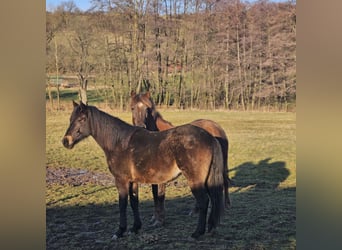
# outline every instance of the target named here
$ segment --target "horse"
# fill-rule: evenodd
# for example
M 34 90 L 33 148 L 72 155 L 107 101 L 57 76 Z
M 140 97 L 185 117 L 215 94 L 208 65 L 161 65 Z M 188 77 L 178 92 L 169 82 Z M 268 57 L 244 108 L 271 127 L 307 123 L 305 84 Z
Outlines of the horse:
M 148 91 L 144 94 L 136 94 L 135 91 L 131 91 L 131 100 L 130 104 L 132 112 L 132 123 L 136 126 L 140 126 L 152 131 L 162 131 L 174 128 L 174 126 L 168 121 L 164 120 L 160 113 L 156 111 L 155 105 L 150 96 L 150 92 Z M 229 142 L 225 132 L 219 124 L 211 120 L 203 119 L 199 119 L 189 123 L 195 126 L 202 128 L 205 130 L 218 140 L 221 146 L 224 165 L 223 171 L 225 200 L 225 208 L 227 209 L 231 206 L 231 202 L 228 189 L 231 182 L 228 176 L 228 156 Z M 152 185 L 152 190 L 154 201 L 155 211 L 152 217 L 153 225 L 163 224 L 165 219 L 164 205 L 165 195 L 165 184 L 158 185 Z M 194 209 L 189 214 L 196 213 L 198 210 L 197 204 Z
M 143 128 L 131 125 L 92 106 L 82 103 L 78 104 L 73 101 L 73 110 L 70 117 L 70 123 L 61 142 L 68 149 L 72 149 L 75 145 L 91 135 L 104 152 L 109 169 L 115 180 L 115 185 L 119 194 L 119 205 L 120 215 L 119 228 L 111 239 L 123 237 L 127 230 L 127 219 L 126 210 L 129 196 L 134 219 L 133 225 L 129 232 L 138 233 L 142 225 L 139 213 L 138 183 L 157 184 L 165 183 L 173 180 L 182 173 L 185 177 L 199 207 L 199 213 L 197 226 L 191 237 L 196 239 L 205 234 L 208 208 L 210 199 L 211 207 L 208 222 L 208 233 L 217 227 L 224 209 L 223 198 L 223 180 L 222 176 L 223 162 L 220 143 L 206 131 L 198 127 L 188 124 L 159 132 L 149 131 Z

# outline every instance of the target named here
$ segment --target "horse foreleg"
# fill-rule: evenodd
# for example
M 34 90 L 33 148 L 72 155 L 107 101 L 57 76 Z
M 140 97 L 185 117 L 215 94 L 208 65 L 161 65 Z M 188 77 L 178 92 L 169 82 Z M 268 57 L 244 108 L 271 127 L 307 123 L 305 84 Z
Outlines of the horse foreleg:
M 164 224 L 165 220 L 165 190 L 166 184 L 159 184 L 158 187 L 158 199 L 157 214 L 157 218 L 161 224 L 162 225 Z
M 189 212 L 189 216 L 191 216 L 198 213 L 199 211 L 199 206 L 197 202 L 196 201 L 194 208 Z
M 159 226 L 164 224 L 165 220 L 165 208 L 164 204 L 165 200 L 165 190 L 166 184 L 157 184 L 159 185 L 153 184 L 152 186 L 152 190 L 154 202 L 154 208 L 155 206 L 154 214 L 151 221 L 153 222 L 153 225 L 151 226 Z
M 116 179 L 115 181 L 119 194 L 119 199 L 120 219 L 119 227 L 118 231 L 113 235 L 112 239 L 114 239 L 114 240 L 123 236 L 127 229 L 127 216 L 126 211 L 128 200 L 128 183 L 122 182 Z
M 206 221 L 207 213 L 209 202 L 209 198 L 204 185 L 198 186 L 199 185 L 194 186 L 190 185 L 191 190 L 196 200 L 196 206 L 198 207 L 199 213 L 198 222 L 197 227 L 195 231 L 191 236 L 194 238 L 197 238 L 205 233 Z
M 129 188 L 130 204 L 133 212 L 134 218 L 134 222 L 133 226 L 130 231 L 136 233 L 137 233 L 141 226 L 142 225 L 139 212 L 139 208 L 138 189 L 138 183 L 129 182 Z

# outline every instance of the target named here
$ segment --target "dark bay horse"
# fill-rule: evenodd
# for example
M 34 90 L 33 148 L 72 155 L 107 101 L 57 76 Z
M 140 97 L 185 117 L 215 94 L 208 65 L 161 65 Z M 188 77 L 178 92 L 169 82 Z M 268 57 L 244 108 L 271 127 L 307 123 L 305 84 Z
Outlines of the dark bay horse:
M 163 119 L 160 113 L 156 111 L 155 105 L 150 96 L 149 92 L 142 94 L 136 94 L 133 90 L 131 93 L 131 99 L 132 121 L 135 126 L 140 126 L 152 131 L 164 131 L 175 127 L 169 122 Z M 223 174 L 224 182 L 225 204 L 225 208 L 230 208 L 231 204 L 229 193 L 229 183 L 231 182 L 228 176 L 228 153 L 229 143 L 225 132 L 220 125 L 213 121 L 205 119 L 199 119 L 189 123 L 193 125 L 204 129 L 218 140 L 221 146 L 224 165 Z M 152 185 L 152 191 L 154 199 L 155 210 L 154 215 L 155 224 L 163 224 L 165 215 L 164 209 L 165 189 L 165 184 L 158 185 Z M 194 211 L 198 210 L 196 205 Z
M 181 172 L 186 178 L 199 207 L 199 214 L 197 228 L 191 236 L 197 238 L 205 233 L 206 222 L 209 200 L 211 204 L 211 209 L 208 221 L 208 232 L 217 227 L 223 210 L 223 179 L 222 175 L 223 167 L 223 160 L 220 145 L 217 140 L 204 130 L 198 127 L 188 124 L 160 132 L 152 132 L 140 127 L 133 126 L 119 119 L 101 111 L 95 107 L 73 102 L 74 107 L 70 119 L 70 124 L 61 143 L 70 150 L 79 142 L 88 136 L 92 136 L 105 153 L 109 169 L 115 179 L 115 184 L 119 193 L 120 222 L 118 231 L 114 234 L 113 238 L 122 237 L 127 228 L 127 218 L 126 211 L 129 195 L 134 218 L 134 222 L 131 231 L 137 233 L 141 226 L 141 222 L 139 212 L 138 187 L 137 183 L 160 184 L 175 179 Z

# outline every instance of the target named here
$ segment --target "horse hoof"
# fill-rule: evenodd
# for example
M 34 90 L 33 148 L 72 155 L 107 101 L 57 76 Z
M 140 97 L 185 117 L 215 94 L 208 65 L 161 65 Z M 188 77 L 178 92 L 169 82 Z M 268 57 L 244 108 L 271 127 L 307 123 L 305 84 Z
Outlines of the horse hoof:
M 212 236 L 216 235 L 217 231 L 216 228 L 210 228 L 212 229 L 208 230 L 208 234 L 211 236 Z
M 191 216 L 195 215 L 200 211 L 197 209 L 192 209 L 189 213 L 188 215 Z
M 126 233 L 122 233 L 120 234 L 116 233 L 112 236 L 111 240 L 114 240 L 115 241 L 119 239 L 120 238 L 124 237 L 124 236 L 129 234 L 129 232 L 124 232 Z
M 123 237 L 126 231 L 126 228 L 122 227 L 120 227 L 117 232 L 113 235 L 111 239 L 113 240 L 117 240 L 119 238 Z
M 191 236 L 192 238 L 197 240 L 197 238 L 198 240 L 200 236 L 204 234 L 202 234 L 197 232 L 194 232 Z
M 187 240 L 191 242 L 194 242 L 198 239 L 191 237 L 193 236 L 189 237 L 191 236 L 188 236 Z
M 152 215 L 151 220 L 150 218 L 150 223 L 154 223 L 156 220 L 155 215 Z
M 155 228 L 162 227 L 164 223 L 156 219 L 150 226 L 150 228 Z
M 134 234 L 138 234 L 138 233 L 141 228 L 141 225 L 137 225 L 139 226 L 134 226 L 129 230 L 129 234 L 136 233 Z

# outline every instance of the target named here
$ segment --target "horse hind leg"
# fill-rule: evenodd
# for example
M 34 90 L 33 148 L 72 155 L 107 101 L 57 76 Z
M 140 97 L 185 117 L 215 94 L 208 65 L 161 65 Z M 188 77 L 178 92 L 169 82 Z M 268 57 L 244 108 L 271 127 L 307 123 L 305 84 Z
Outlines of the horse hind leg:
M 154 214 L 151 221 L 153 223 L 152 226 L 155 227 L 161 226 L 164 225 L 165 219 L 165 205 L 164 207 L 165 201 L 165 189 L 166 185 L 164 184 L 157 184 L 159 185 L 153 184 L 152 186 L 152 190 L 154 202 L 155 209 Z
M 228 210 L 231 206 L 231 201 L 229 193 L 229 186 L 231 185 L 230 180 L 228 176 L 228 171 L 225 167 L 223 174 L 224 188 L 224 198 L 225 196 L 224 203 L 225 209 Z
M 198 206 L 197 201 L 194 207 L 193 207 L 189 213 L 189 216 L 191 216 L 198 213 L 199 211 L 199 204 Z
M 130 230 L 130 232 L 138 233 L 138 230 L 141 229 L 142 224 L 141 221 L 139 212 L 139 208 L 138 189 L 138 183 L 129 182 L 129 188 L 130 204 L 133 212 L 134 220 L 133 226 Z
M 196 200 L 196 206 L 198 207 L 199 213 L 198 221 L 196 231 L 190 236 L 196 239 L 198 238 L 205 233 L 206 221 L 209 199 L 206 189 L 204 185 L 190 185 L 191 190 Z

